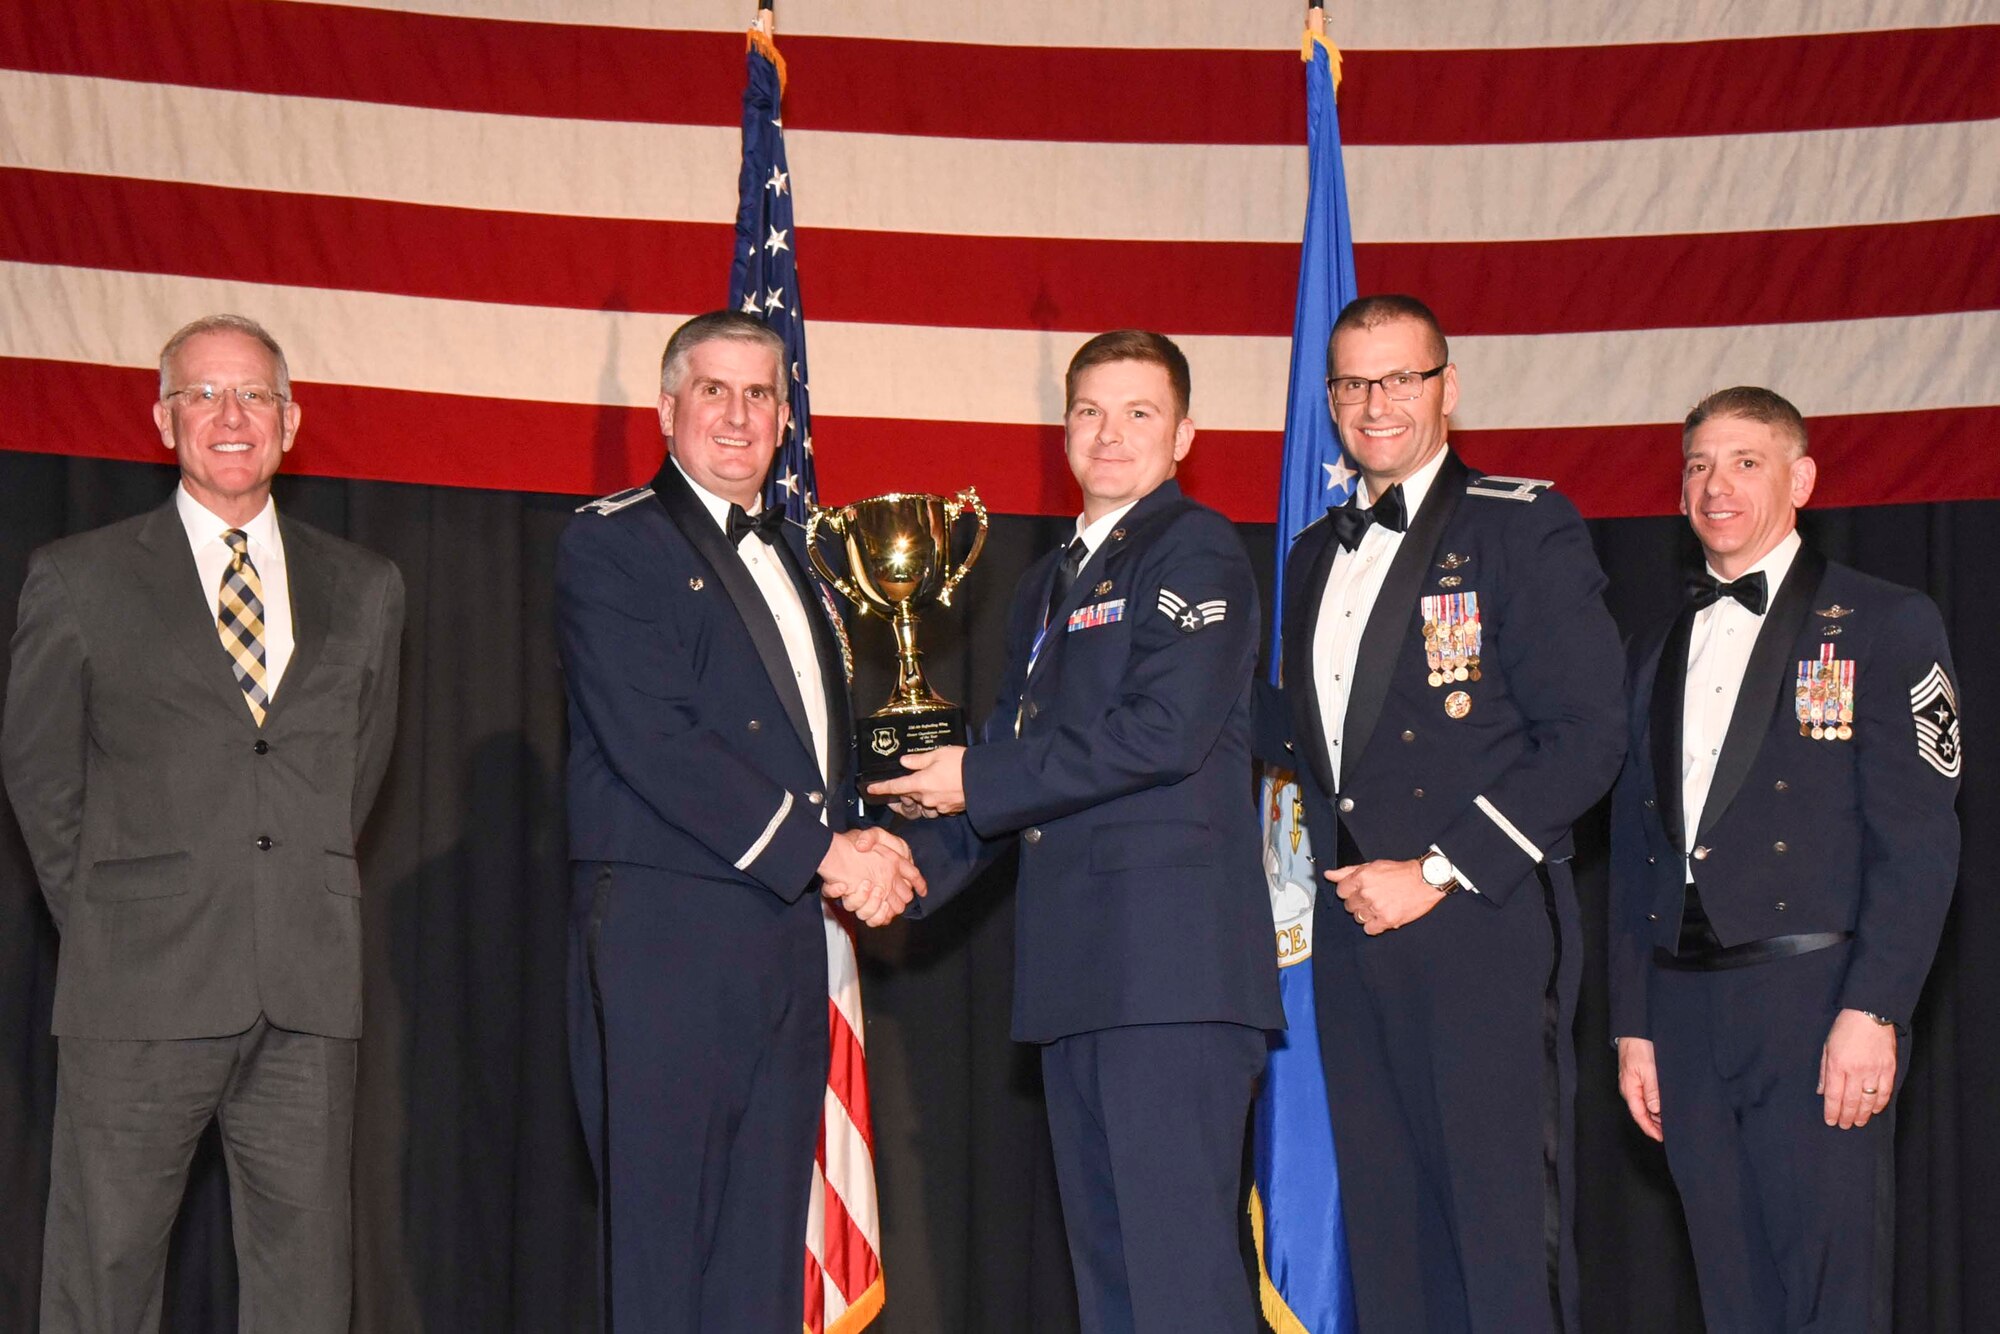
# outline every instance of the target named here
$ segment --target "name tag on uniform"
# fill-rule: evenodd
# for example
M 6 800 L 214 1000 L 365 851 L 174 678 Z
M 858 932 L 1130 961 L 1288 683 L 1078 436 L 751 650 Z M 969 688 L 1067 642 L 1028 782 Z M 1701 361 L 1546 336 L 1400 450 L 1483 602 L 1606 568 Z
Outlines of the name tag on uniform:
M 1127 600 L 1121 598 L 1080 607 L 1068 618 L 1067 631 L 1071 632 L 1106 625 L 1123 619 Z

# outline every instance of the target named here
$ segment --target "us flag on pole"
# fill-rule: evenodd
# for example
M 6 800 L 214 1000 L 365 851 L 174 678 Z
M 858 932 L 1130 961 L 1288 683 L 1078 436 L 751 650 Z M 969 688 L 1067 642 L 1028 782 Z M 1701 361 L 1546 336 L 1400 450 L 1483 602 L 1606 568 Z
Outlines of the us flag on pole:
M 735 252 L 730 281 L 730 307 L 759 317 L 785 340 L 790 424 L 765 487 L 765 505 L 782 507 L 790 519 L 802 522 L 816 498 L 807 365 L 789 167 L 783 138 L 782 103 L 785 69 L 772 32 L 772 10 L 764 9 L 749 35 L 748 66 L 742 113 L 742 146 Z
M 825 899 L 820 900 L 828 955 L 829 1066 L 804 1239 L 804 1334 L 851 1334 L 873 1321 L 885 1299 L 856 950 L 844 921 Z M 742 107 L 742 147 L 735 252 L 729 291 L 732 308 L 761 318 L 785 340 L 791 419 L 766 485 L 764 503 L 801 522 L 816 498 L 810 429 L 804 324 L 800 301 L 790 177 L 783 136 L 782 107 L 785 68 L 773 35 L 772 10 L 765 9 L 748 35 L 747 78 Z

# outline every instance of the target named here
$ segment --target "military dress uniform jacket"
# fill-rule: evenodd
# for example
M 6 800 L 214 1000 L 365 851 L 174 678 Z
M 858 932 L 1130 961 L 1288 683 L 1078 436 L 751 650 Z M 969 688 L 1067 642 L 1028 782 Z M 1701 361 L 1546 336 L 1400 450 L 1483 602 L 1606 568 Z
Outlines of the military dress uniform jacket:
M 216 628 L 215 589 L 203 588 L 174 499 L 148 514 L 58 541 L 34 554 L 22 593 L 3 732 L 6 783 L 62 940 L 52 1029 L 60 1037 L 137 1040 L 219 1037 L 248 1030 L 262 1013 L 275 1027 L 332 1038 L 358 1038 L 362 1019 L 361 887 L 354 844 L 387 768 L 394 736 L 404 592 L 399 571 L 385 558 L 280 514 L 295 629 L 295 650 L 261 727 L 250 712 Z
M 1032 1043 L 1123 1025 L 1217 1021 L 1268 1029 L 1283 1027 L 1249 756 L 1249 702 L 1260 624 L 1254 572 L 1228 519 L 1188 499 L 1171 479 L 1137 503 L 1085 564 L 1041 635 L 1059 550 L 1030 567 L 1020 580 L 1007 631 L 1007 661 L 984 741 L 964 755 L 965 817 L 911 828 L 932 891 L 915 909 L 932 913 L 965 883 L 964 869 L 996 854 L 999 840 L 1020 837 L 1013 1038 Z M 927 844 L 955 839 L 961 874 L 933 872 Z
M 1578 513 L 1565 497 L 1530 483 L 1473 473 L 1453 454 L 1446 458 L 1394 557 L 1363 634 L 1344 726 L 1342 780 L 1335 784 L 1311 662 L 1319 609 L 1339 544 L 1323 519 L 1302 531 L 1286 561 L 1285 689 L 1261 688 L 1258 714 L 1259 758 L 1297 772 L 1315 858 L 1322 870 L 1334 866 L 1337 832 L 1343 828 L 1363 860 L 1420 858 L 1435 844 L 1491 903 L 1504 903 L 1533 873 L 1538 860 L 1563 861 L 1572 855 L 1571 824 L 1609 789 L 1624 753 L 1617 632 L 1601 599 L 1605 581 Z M 1424 639 L 1424 598 L 1476 593 L 1481 626 L 1479 679 L 1431 686 Z M 1362 938 L 1358 927 L 1337 934 L 1351 943 Z
M 1942 620 L 1924 595 L 1862 574 L 1801 547 L 1782 586 L 1773 591 L 1725 737 L 1691 854 L 1703 908 L 1722 947 L 1781 936 L 1853 931 L 1855 938 L 1838 1005 L 1908 1024 L 1935 951 L 1957 873 L 1960 833 L 1954 807 L 1961 766 L 1955 680 Z M 1687 869 L 1681 774 L 1681 733 L 1691 614 L 1634 641 L 1630 694 L 1630 755 L 1613 810 L 1612 1021 L 1616 1036 L 1649 1037 L 1646 978 L 1654 949 L 1677 949 Z M 1852 738 L 1819 740 L 1801 732 L 1797 693 L 1802 667 L 1826 657 L 1854 665 Z
M 846 828 L 853 803 L 851 732 L 843 653 L 821 587 L 806 571 L 803 537 L 794 524 L 785 526 L 786 561 L 812 626 L 828 708 L 829 780 L 823 780 L 803 702 L 779 631 L 753 577 L 670 458 L 647 490 L 622 493 L 590 506 L 567 527 L 557 556 L 558 620 L 570 704 L 569 817 L 571 861 L 631 863 L 797 902 L 812 888 L 832 830 Z

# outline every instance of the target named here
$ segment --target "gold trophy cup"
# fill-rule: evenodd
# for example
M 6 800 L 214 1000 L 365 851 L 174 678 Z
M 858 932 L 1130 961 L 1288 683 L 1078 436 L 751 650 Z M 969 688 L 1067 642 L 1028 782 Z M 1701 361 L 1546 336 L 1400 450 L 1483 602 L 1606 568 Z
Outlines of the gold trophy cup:
M 858 730 L 859 778 L 863 785 L 905 773 L 900 757 L 966 741 L 965 711 L 931 691 L 924 677 L 916 641 L 917 609 L 934 601 L 948 607 L 952 593 L 980 555 L 987 534 L 988 514 L 975 489 L 966 488 L 950 499 L 936 495 L 891 493 L 832 508 L 812 508 L 806 526 L 806 545 L 818 574 L 862 610 L 887 618 L 893 626 L 898 664 L 897 683 L 887 704 L 863 720 Z M 977 519 L 977 530 L 964 559 L 953 568 L 950 555 L 953 524 L 968 509 Z M 850 577 L 843 577 L 827 565 L 818 538 L 823 528 L 839 540 Z

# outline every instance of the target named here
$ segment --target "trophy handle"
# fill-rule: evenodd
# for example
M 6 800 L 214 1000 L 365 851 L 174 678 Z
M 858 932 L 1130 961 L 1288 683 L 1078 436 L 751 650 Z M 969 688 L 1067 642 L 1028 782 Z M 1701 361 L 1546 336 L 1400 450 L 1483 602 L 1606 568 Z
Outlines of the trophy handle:
M 821 553 L 817 538 L 817 530 L 823 524 L 832 530 L 836 536 L 845 537 L 845 527 L 848 511 L 844 508 L 822 508 L 815 505 L 809 507 L 805 532 L 808 557 L 819 576 L 862 610 L 870 610 L 869 605 L 858 590 L 828 565 Z
M 947 573 L 937 595 L 937 601 L 942 605 L 949 606 L 952 592 L 978 559 L 987 536 L 988 526 L 988 513 L 975 488 L 968 487 L 944 502 L 948 526 L 953 526 L 961 513 L 969 508 L 977 519 L 977 530 L 971 546 L 964 559 Z

